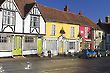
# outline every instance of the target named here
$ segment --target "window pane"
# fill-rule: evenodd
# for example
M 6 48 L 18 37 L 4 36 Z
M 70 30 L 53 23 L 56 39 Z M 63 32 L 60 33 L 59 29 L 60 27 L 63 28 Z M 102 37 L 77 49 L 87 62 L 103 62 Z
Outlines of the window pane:
M 25 38 L 25 42 L 28 42 L 26 43 L 30 42 L 34 42 L 34 38 L 29 36 L 26 36 Z
M 71 37 L 74 37 L 74 27 L 71 27 Z
M 52 29 L 51 33 L 52 31 L 51 35 L 55 35 L 56 29 L 56 25 L 52 25 Z
M 31 16 L 31 22 L 30 20 L 31 24 L 31 27 L 40 27 L 40 17 L 38 16 Z
M 15 19 L 16 21 L 15 16 L 15 12 L 14 12 L 3 10 L 3 24 L 12 25 L 16 24 L 15 23 Z

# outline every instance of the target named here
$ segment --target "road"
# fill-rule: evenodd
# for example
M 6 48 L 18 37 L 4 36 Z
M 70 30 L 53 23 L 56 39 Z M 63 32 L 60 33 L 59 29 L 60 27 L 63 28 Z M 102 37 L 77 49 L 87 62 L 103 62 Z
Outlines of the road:
M 39 59 L 34 57 L 34 60 L 33 58 L 25 59 L 20 59 L 22 60 L 18 59 L 10 60 L 0 61 L 0 73 L 110 73 L 110 57 L 97 58 L 91 59 L 85 59 L 73 58 L 69 58 L 53 59 Z

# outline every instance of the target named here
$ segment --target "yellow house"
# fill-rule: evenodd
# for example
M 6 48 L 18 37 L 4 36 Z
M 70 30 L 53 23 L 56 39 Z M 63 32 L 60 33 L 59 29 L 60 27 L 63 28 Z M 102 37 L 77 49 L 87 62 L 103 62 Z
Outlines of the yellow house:
M 47 7 L 42 5 L 38 5 L 39 8 L 43 17 L 44 17 L 46 24 L 46 36 L 44 36 L 43 41 L 43 51 L 45 56 L 49 55 L 48 54 L 48 51 L 52 51 L 50 52 L 54 55 L 62 54 L 66 54 L 69 53 L 70 49 L 72 52 L 76 52 L 79 51 L 79 45 L 78 47 L 79 43 L 78 38 L 79 30 L 79 26 L 77 22 L 76 23 L 74 19 L 73 21 L 73 18 L 75 15 L 66 11 L 61 11 L 56 9 L 50 8 Z

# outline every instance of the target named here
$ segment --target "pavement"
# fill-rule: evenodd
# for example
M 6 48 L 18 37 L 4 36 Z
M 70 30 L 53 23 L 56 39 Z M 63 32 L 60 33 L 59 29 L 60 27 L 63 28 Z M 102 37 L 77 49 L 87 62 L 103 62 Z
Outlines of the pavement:
M 64 59 L 75 59 L 76 57 L 65 56 L 63 55 L 58 56 L 54 56 L 50 58 L 51 57 L 41 57 L 37 56 L 33 55 L 35 56 L 21 56 L 9 57 L 4 57 L 0 58 L 0 62 L 9 61 L 17 61 L 21 60 L 19 61 L 24 60 L 51 60 Z
M 50 58 L 49 57 L 45 57 L 31 56 L 16 56 L 18 57 L 10 58 L 1 58 L 0 61 L 0 73 L 110 73 L 110 56 L 108 57 L 94 58 L 90 59 L 92 58 L 88 59 L 81 59 L 73 57 L 65 56 L 58 56 Z

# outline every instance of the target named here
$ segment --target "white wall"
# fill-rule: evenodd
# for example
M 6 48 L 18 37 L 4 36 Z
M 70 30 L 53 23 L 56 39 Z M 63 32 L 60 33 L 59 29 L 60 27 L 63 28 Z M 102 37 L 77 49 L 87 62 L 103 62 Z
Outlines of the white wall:
M 40 18 L 40 34 L 46 34 L 46 32 L 45 29 L 46 31 L 45 26 L 46 28 L 45 24 L 46 24 L 42 16 Z
M 15 32 L 20 33 L 22 33 L 23 29 L 22 31 L 23 27 L 23 23 L 22 25 L 23 21 L 19 13 L 17 11 L 16 16 L 16 23 L 15 28 Z
M 24 33 L 30 33 L 30 15 L 29 15 L 25 18 L 24 23 Z
M 0 11 L 0 33 L 2 30 L 2 11 Z

